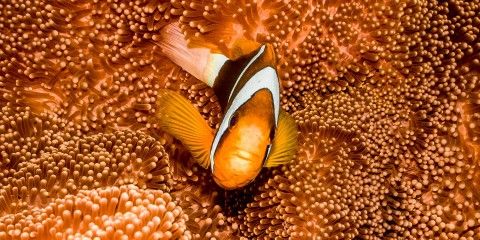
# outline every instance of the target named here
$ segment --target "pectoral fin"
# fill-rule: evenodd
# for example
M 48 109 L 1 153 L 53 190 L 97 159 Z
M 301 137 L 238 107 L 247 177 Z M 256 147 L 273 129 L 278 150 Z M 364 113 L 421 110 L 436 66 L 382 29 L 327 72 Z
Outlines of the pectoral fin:
M 265 164 L 266 167 L 275 167 L 287 163 L 292 160 L 297 150 L 297 140 L 298 134 L 296 124 L 293 118 L 286 113 L 281 109 L 279 116 L 279 120 L 277 128 L 277 132 L 272 145 L 272 149 L 268 158 Z
M 163 89 L 159 91 L 159 96 L 157 102 L 158 108 L 156 114 L 158 118 L 158 124 L 163 130 L 181 141 L 185 147 L 189 150 L 194 159 L 204 168 L 208 168 L 210 159 L 209 157 L 210 147 L 213 140 L 213 134 L 211 129 L 195 107 L 185 98 L 178 93 L 167 89 Z

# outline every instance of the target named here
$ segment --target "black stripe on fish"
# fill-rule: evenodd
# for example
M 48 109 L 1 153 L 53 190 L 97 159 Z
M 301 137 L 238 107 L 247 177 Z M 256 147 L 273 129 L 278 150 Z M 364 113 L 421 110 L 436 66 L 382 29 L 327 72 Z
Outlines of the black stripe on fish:
M 266 54 L 266 48 L 263 44 L 258 50 L 234 60 L 227 60 L 221 69 L 214 83 L 213 88 L 224 113 L 231 103 L 231 102 L 239 91 L 252 76 L 260 70 L 268 66 L 275 68 L 272 63 L 268 62 L 265 58 Z

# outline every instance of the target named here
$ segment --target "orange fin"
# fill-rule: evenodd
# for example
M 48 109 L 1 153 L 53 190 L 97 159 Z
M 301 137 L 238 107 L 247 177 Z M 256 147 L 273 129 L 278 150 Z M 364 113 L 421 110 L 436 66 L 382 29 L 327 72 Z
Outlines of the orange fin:
M 280 110 L 278 126 L 277 127 L 277 132 L 272 145 L 272 149 L 268 158 L 265 164 L 266 167 L 275 167 L 287 163 L 292 160 L 297 150 L 297 141 L 298 133 L 296 124 L 293 118 L 287 114 L 284 110 Z
M 214 43 L 210 42 L 201 36 L 196 36 L 191 38 L 186 41 L 189 48 L 205 48 L 209 49 L 210 53 L 214 53 L 221 54 L 223 53 L 222 48 L 218 46 Z
M 212 54 L 215 53 L 224 55 L 230 59 L 235 60 L 242 56 L 246 55 L 258 49 L 262 45 L 254 40 L 247 39 L 242 32 L 245 30 L 235 27 L 236 23 L 222 21 L 215 30 L 206 34 L 201 34 L 190 37 L 187 41 L 190 48 L 208 48 Z
M 205 41 L 202 46 L 194 41 L 186 39 L 181 30 L 178 23 L 172 23 L 165 26 L 161 31 L 161 38 L 157 43 L 160 47 L 163 54 L 169 58 L 173 62 L 192 75 L 196 78 L 212 87 L 220 70 L 228 58 L 222 54 L 215 52 L 219 52 L 217 48 L 212 44 Z
M 167 89 L 163 89 L 159 91 L 159 96 L 157 102 L 158 108 L 156 113 L 159 125 L 163 130 L 181 141 L 184 146 L 188 149 L 195 160 L 204 168 L 208 168 L 210 163 L 210 149 L 213 138 L 213 134 L 211 129 L 195 107 L 185 98 L 178 93 Z
M 261 44 L 252 40 L 250 40 L 244 37 L 240 37 L 242 38 L 237 39 L 232 43 L 231 50 L 229 54 L 231 59 L 235 60 L 236 59 L 240 57 L 248 54 L 258 49 L 261 45 Z
M 179 23 L 172 23 L 167 25 L 161 29 L 160 38 L 157 42 L 161 49 L 163 54 L 167 56 L 170 60 L 192 75 L 199 80 L 204 81 L 203 76 L 203 72 L 207 64 L 208 59 L 210 54 L 210 50 L 206 48 L 190 48 L 178 24 Z

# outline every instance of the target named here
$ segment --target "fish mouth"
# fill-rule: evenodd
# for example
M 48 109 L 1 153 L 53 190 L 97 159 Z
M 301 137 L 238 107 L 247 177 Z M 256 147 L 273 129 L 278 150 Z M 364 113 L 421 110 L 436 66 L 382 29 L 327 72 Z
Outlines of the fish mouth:
M 259 160 L 255 158 L 259 155 L 252 152 L 240 149 L 234 149 L 229 156 L 225 156 L 225 158 L 219 160 L 223 162 L 221 167 L 220 167 L 214 171 L 213 176 L 215 182 L 221 187 L 228 190 L 239 188 L 244 186 L 248 184 L 253 181 L 260 170 L 262 166 L 257 163 Z
M 251 152 L 240 149 L 238 149 L 234 152 L 237 154 L 234 154 L 234 158 L 236 158 L 240 160 L 244 160 L 251 161 L 253 159 L 254 159 L 255 154 L 252 154 Z

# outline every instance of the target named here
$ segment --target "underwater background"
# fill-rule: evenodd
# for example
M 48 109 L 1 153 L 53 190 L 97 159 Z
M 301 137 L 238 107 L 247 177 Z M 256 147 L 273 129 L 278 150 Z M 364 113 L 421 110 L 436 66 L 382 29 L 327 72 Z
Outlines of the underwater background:
M 383 0 L 379 1 L 279 0 L 138 0 L 132 1 L 110 0 L 1 0 L 0 9 L 0 239 L 149 239 L 480 239 L 480 1 Z M 273 45 L 278 59 L 282 108 L 294 117 L 299 129 L 299 150 L 291 164 L 262 171 L 252 184 L 236 191 L 225 191 L 215 184 L 209 172 L 192 161 L 190 154 L 181 143 L 159 129 L 155 115 L 158 89 L 167 88 L 177 91 L 190 100 L 212 127 L 218 127 L 221 110 L 212 89 L 193 77 L 162 55 L 157 44 L 162 27 L 177 21 L 190 43 L 220 48 L 228 55 L 234 39 L 243 38 Z

